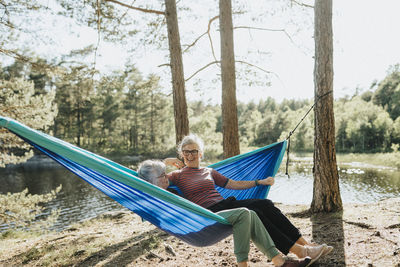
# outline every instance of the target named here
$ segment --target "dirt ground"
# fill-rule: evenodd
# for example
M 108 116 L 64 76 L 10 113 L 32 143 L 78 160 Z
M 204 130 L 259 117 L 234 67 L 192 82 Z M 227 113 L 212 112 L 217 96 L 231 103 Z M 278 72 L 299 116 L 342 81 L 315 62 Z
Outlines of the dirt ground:
M 35 237 L 15 238 L 11 237 L 0 239 L 0 266 L 189 266 L 236 266 L 235 258 L 233 252 L 233 241 L 230 237 L 212 246 L 199 248 L 188 245 L 177 239 L 162 232 L 147 222 L 142 222 L 140 218 L 133 213 L 121 211 L 106 214 L 73 226 L 67 230 L 57 233 L 51 233 Z M 326 243 L 334 247 L 334 251 L 317 262 L 312 266 L 393 266 L 400 267 L 400 198 L 383 200 L 373 204 L 344 204 L 344 212 L 329 214 L 308 215 L 306 211 L 307 206 L 276 204 L 292 221 L 301 231 L 306 238 L 319 243 Z M 249 266 L 274 266 L 252 245 L 249 257 Z

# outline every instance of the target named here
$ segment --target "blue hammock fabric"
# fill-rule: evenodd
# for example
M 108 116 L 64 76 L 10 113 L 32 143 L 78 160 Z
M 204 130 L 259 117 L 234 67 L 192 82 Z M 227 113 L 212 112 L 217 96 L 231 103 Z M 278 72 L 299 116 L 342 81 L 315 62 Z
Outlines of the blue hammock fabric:
M 207 246 L 216 243 L 231 234 L 232 228 L 224 218 L 187 200 L 140 179 L 135 171 L 105 158 L 56 138 L 32 129 L 14 120 L 0 116 L 0 126 L 4 127 L 35 147 L 102 192 L 122 205 L 166 232 L 194 246 Z M 260 179 L 275 175 L 282 160 L 286 147 L 286 140 L 220 162 L 209 166 L 217 170 L 228 177 L 237 180 Z M 234 196 L 238 199 L 255 198 L 265 198 L 269 190 L 269 186 L 259 186 L 245 190 L 230 190 L 222 188 L 217 188 L 224 197 Z

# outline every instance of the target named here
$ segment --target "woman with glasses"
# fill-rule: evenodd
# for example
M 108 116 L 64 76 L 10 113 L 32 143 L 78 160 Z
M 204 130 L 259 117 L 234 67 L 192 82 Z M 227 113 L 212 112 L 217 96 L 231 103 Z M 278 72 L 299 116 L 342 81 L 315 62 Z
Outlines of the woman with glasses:
M 274 206 L 273 202 L 267 199 L 255 199 L 237 200 L 233 197 L 224 199 L 215 188 L 215 185 L 226 188 L 240 190 L 262 185 L 274 185 L 274 177 L 268 177 L 262 180 L 237 181 L 228 178 L 213 169 L 201 167 L 200 164 L 204 149 L 203 141 L 195 135 L 190 135 L 183 138 L 182 142 L 178 146 L 178 153 L 183 158 L 183 162 L 176 158 L 168 158 L 164 160 L 165 164 L 177 167 L 177 170 L 167 174 L 168 181 L 179 188 L 185 198 L 203 207 L 215 212 L 243 207 L 252 210 L 256 213 L 273 240 L 278 250 L 286 255 L 290 252 L 294 253 L 300 258 L 308 256 L 312 258 L 313 263 L 320 257 L 329 253 L 333 248 L 324 244 L 320 245 L 311 243 L 304 239 L 300 232 L 278 208 Z
M 233 229 L 234 251 L 239 267 L 247 267 L 248 255 L 250 248 L 250 240 L 252 240 L 259 250 L 265 254 L 272 262 L 275 266 L 292 267 L 302 267 L 307 266 L 311 263 L 311 258 L 307 257 L 301 260 L 285 260 L 276 248 L 270 236 L 263 225 L 261 221 L 255 212 L 244 208 L 237 208 L 233 209 L 229 209 L 217 212 L 217 214 L 224 218 L 232 225 Z M 164 189 L 167 189 L 169 185 L 169 181 L 165 172 L 165 165 L 162 161 L 148 160 L 143 162 L 139 166 L 138 173 L 141 178 Z M 191 152 L 195 154 L 197 152 Z

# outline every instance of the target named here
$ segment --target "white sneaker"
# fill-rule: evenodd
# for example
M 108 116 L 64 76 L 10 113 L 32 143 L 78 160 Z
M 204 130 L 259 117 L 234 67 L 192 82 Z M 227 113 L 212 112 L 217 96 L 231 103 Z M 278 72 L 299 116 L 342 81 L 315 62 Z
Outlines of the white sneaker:
M 312 257 L 311 258 L 311 260 L 307 266 L 309 266 L 319 259 L 323 254 L 328 245 L 325 244 L 321 244 L 323 245 L 313 246 L 305 246 L 306 250 L 306 256 Z

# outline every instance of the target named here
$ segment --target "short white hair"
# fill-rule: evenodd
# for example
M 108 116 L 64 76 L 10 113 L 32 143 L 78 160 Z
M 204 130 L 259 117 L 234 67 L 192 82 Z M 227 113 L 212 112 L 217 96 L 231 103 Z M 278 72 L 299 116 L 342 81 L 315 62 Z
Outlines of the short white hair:
M 204 143 L 201 138 L 194 134 L 190 134 L 190 135 L 185 136 L 182 140 L 178 145 L 177 149 L 179 154 L 181 154 L 184 146 L 192 144 L 196 144 L 199 148 L 199 150 L 202 154 L 204 151 Z
M 166 168 L 165 164 L 161 161 L 157 160 L 147 160 L 140 163 L 138 170 L 139 177 L 153 184 L 155 184 L 157 178 L 163 174 L 164 173 L 165 173 Z

